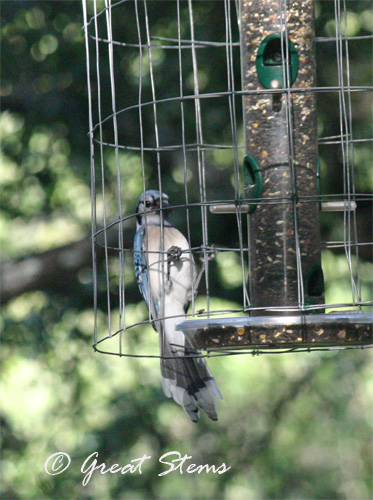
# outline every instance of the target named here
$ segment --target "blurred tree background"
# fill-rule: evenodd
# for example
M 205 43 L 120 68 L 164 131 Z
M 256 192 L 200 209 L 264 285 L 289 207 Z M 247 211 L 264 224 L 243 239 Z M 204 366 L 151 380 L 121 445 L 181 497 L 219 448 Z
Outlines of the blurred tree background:
M 90 230 L 91 219 L 87 84 L 81 1 L 3 1 L 1 24 L 2 62 L 1 164 L 2 332 L 1 361 L 2 499 L 135 499 L 334 499 L 367 500 L 372 498 L 372 358 L 369 350 L 215 358 L 208 361 L 225 398 L 219 405 L 219 423 L 203 418 L 198 425 L 192 424 L 177 405 L 162 395 L 158 360 L 136 360 L 96 354 L 92 351 L 93 319 Z M 218 258 L 213 273 L 215 302 L 223 308 L 236 307 L 240 296 L 240 268 L 234 257 Z M 328 302 L 350 301 L 347 261 L 339 250 L 322 254 Z M 224 474 L 170 474 L 159 478 L 158 474 L 166 469 L 157 462 L 162 453 L 175 450 L 194 457 L 187 463 L 226 465 L 232 468 Z M 100 463 L 124 465 L 146 453 L 152 457 L 142 468 L 142 474 L 94 474 L 87 486 L 83 486 L 80 468 L 86 457 L 97 450 Z M 222 36 L 217 27 L 224 26 L 224 10 L 213 1 L 196 2 L 195 19 L 199 40 L 219 40 Z M 361 38 L 350 43 L 351 85 L 372 85 L 371 38 Z M 210 199 L 231 197 L 230 152 L 215 152 L 209 160 L 213 174 L 207 180 Z M 135 153 L 123 152 L 119 155 L 126 187 L 124 213 L 133 213 L 141 188 L 141 163 Z M 116 70 L 124 92 L 118 95 L 118 109 L 137 101 L 139 63 L 122 50 Z M 226 85 L 225 53 L 218 57 L 201 50 L 199 80 L 207 93 Z M 320 146 L 324 193 L 341 192 L 341 152 L 338 146 Z M 347 35 L 367 37 L 373 33 L 371 1 L 347 1 Z M 148 2 L 150 22 L 160 39 L 175 32 L 175 2 L 171 1 Z M 370 92 L 353 94 L 353 138 L 372 139 Z M 337 95 L 327 93 L 319 95 L 319 129 L 322 137 L 340 134 Z M 356 192 L 372 192 L 371 142 L 362 142 L 355 146 Z M 214 103 L 204 107 L 206 142 L 224 142 L 227 138 L 226 111 Z M 163 189 L 174 197 L 182 196 L 184 176 L 177 153 L 164 156 L 162 166 Z M 337 84 L 334 44 L 317 44 L 319 86 Z M 157 88 L 164 88 L 164 97 L 178 88 L 177 60 L 164 66 L 162 52 L 158 54 Z M 317 36 L 334 36 L 334 2 L 316 1 Z M 134 330 L 127 348 L 133 352 L 157 352 L 157 337 L 149 327 Z M 133 323 L 146 319 L 146 312 L 132 274 L 127 277 L 128 314 Z M 66 452 L 73 458 L 70 468 L 60 475 L 47 476 L 43 462 L 57 450 Z M 361 246 L 363 299 L 370 299 L 372 271 L 370 246 Z M 325 214 L 322 219 L 323 239 L 342 240 L 343 227 L 336 215 Z M 359 241 L 372 241 L 370 206 L 365 202 L 359 203 Z M 136 40 L 136 20 L 129 15 L 115 16 L 115 25 L 127 40 Z M 222 216 L 210 229 L 210 239 L 221 245 L 230 228 L 231 218 Z M 120 121 L 120 136 L 131 145 L 140 143 L 134 118 Z M 161 122 L 171 145 L 174 141 L 177 117 L 164 105 Z M 150 152 L 145 158 L 147 181 L 150 187 L 156 162 Z M 108 168 L 116 169 L 115 155 L 109 150 L 104 152 Z M 145 142 L 152 145 L 154 131 L 144 122 Z M 186 110 L 186 123 L 194 123 L 193 106 Z M 99 295 L 99 305 L 104 311 L 106 292 Z M 105 96 L 103 110 L 111 108 L 109 96 Z M 105 313 L 100 310 L 99 319 L 104 329 Z M 102 67 L 103 79 L 109 68 Z M 185 221 L 174 220 L 180 228 Z M 92 16 L 93 1 L 88 4 Z

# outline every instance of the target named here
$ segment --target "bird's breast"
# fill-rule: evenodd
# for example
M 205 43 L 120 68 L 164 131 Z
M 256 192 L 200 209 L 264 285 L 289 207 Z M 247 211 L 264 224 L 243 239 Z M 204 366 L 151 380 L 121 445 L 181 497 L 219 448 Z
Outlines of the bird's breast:
M 184 304 L 190 300 L 192 287 L 197 275 L 197 271 L 189 245 L 186 239 L 180 231 L 173 227 L 164 227 L 162 236 L 160 226 L 152 226 L 148 225 L 146 232 L 143 248 L 148 266 L 149 279 L 152 292 L 157 300 L 168 296 L 172 297 L 172 300 Z M 168 259 L 167 251 L 173 246 L 178 247 L 183 251 L 178 260 L 172 260 Z

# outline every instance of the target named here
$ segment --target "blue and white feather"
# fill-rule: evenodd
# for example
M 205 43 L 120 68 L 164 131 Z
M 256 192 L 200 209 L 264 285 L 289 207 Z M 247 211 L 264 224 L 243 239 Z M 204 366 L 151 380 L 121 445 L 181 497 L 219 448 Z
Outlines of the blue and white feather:
M 160 338 L 162 385 L 165 395 L 172 398 L 181 405 L 192 420 L 197 423 L 199 416 L 199 408 L 202 408 L 211 419 L 217 420 L 217 398 L 223 398 L 203 357 L 191 357 L 199 354 L 188 343 L 183 333 L 176 329 L 176 324 L 184 319 L 190 303 L 196 291 L 194 286 L 197 278 L 197 270 L 187 239 L 167 219 L 168 196 L 153 189 L 141 194 L 137 208 L 137 229 L 134 242 L 134 256 L 136 277 L 140 291 L 149 310 L 151 321 Z

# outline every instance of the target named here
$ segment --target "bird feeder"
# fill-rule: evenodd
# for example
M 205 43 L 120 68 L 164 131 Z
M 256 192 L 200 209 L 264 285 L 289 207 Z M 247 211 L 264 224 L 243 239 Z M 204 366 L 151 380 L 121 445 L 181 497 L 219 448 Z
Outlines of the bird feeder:
M 254 306 L 265 309 L 256 310 L 253 314 L 272 314 L 274 309 L 280 314 L 283 307 L 283 314 L 298 313 L 310 306 L 324 303 L 324 288 L 321 264 L 321 249 L 317 176 L 316 97 L 311 90 L 315 85 L 315 75 L 313 1 L 288 3 L 288 12 L 275 6 L 276 2 L 258 2 L 253 13 L 253 2 L 243 2 L 241 22 L 243 81 L 244 90 L 250 93 L 244 97 L 246 145 L 247 154 L 244 167 L 247 172 L 245 194 L 249 199 L 259 184 L 260 202 L 251 210 L 249 227 L 250 279 L 250 297 Z M 259 91 L 264 88 L 273 92 L 255 94 L 250 91 Z M 293 86 L 302 90 L 292 93 Z M 255 177 L 255 171 L 262 173 L 260 177 Z
M 180 323 L 180 327 L 193 341 L 196 348 L 214 349 L 235 347 L 272 348 L 286 347 L 291 348 L 371 344 L 372 340 L 372 315 L 359 312 L 324 314 L 324 281 L 321 263 L 320 210 L 333 211 L 351 211 L 357 209 L 354 202 L 321 202 L 319 165 L 317 141 L 314 6 L 313 0 L 290 0 L 286 2 L 241 0 L 240 11 L 242 76 L 245 139 L 244 178 L 244 196 L 238 209 L 248 212 L 248 238 L 250 317 L 242 318 L 198 320 Z M 238 204 L 211 206 L 212 213 L 236 213 Z

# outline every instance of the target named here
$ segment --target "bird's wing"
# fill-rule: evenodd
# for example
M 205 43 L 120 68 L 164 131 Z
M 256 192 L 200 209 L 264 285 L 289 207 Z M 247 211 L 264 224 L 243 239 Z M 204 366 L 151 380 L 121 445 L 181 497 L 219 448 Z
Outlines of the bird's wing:
M 143 244 L 145 236 L 145 226 L 140 226 L 135 235 L 134 244 L 134 257 L 135 271 L 136 277 L 140 292 L 144 299 L 145 303 L 147 307 L 150 312 L 152 319 L 156 319 L 158 307 L 151 296 L 150 289 L 148 271 L 148 267 L 147 263 Z

